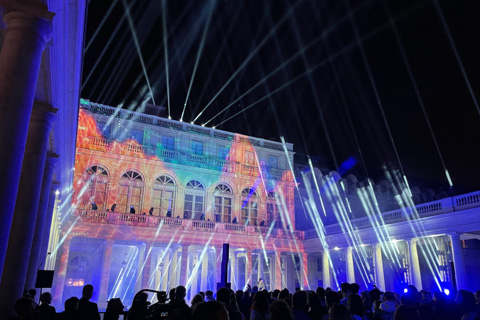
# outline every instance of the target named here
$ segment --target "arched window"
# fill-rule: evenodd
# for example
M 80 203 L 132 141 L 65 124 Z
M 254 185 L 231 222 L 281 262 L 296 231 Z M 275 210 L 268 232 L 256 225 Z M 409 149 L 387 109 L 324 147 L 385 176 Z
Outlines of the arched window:
M 185 194 L 184 213 L 183 218 L 188 219 L 194 219 L 199 220 L 204 212 L 205 186 L 199 181 L 197 180 L 190 180 L 186 185 Z
M 215 222 L 230 223 L 232 218 L 231 215 L 232 211 L 233 195 L 233 191 L 228 185 L 224 184 L 220 184 L 215 187 L 214 193 L 215 209 Z
M 144 183 L 142 176 L 138 172 L 134 171 L 126 171 L 120 179 L 119 186 L 117 202 L 117 210 L 120 212 L 130 212 L 130 208 L 133 207 L 136 213 L 140 213 L 141 214 L 143 193 Z
M 164 216 L 175 217 L 174 212 L 174 203 L 176 187 L 175 180 L 174 182 L 173 178 L 167 175 L 160 175 L 155 181 L 153 187 L 152 206 L 153 210 L 152 214 L 158 216 Z
M 106 204 L 109 178 L 108 171 L 104 167 L 97 165 L 88 168 L 85 172 L 83 178 L 86 183 L 83 190 L 80 191 L 81 195 L 81 199 L 80 201 L 82 204 L 84 209 L 93 209 L 93 203 L 94 201 L 97 208 L 96 210 L 106 210 Z
M 273 191 L 267 193 L 267 217 L 266 226 L 270 226 L 273 222 L 277 228 L 282 228 L 282 223 L 281 212 L 282 208 L 279 194 Z
M 258 213 L 258 195 L 255 189 L 251 188 L 245 188 L 242 192 L 242 208 L 241 212 L 242 212 L 241 220 L 242 224 L 248 225 L 249 224 L 255 226 L 257 225 Z

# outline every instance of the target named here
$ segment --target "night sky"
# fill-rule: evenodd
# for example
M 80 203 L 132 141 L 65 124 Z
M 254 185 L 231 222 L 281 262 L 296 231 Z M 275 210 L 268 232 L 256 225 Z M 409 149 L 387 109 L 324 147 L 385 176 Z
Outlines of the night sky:
M 195 124 L 215 125 L 220 129 L 279 141 L 280 135 L 293 144 L 297 163 L 305 163 L 308 154 L 320 168 L 335 170 L 351 156 L 358 162 L 349 172 L 363 179 L 367 174 L 377 181 L 383 178 L 382 164 L 403 170 L 412 184 L 437 190 L 448 187 L 441 158 L 449 170 L 456 193 L 478 190 L 480 186 L 480 109 L 475 105 L 474 98 L 480 100 L 480 1 L 474 0 L 441 1 L 397 0 L 353 1 L 291 0 L 166 1 L 136 0 L 96 1 L 89 2 L 86 30 L 82 97 L 106 105 L 134 108 L 145 100 L 152 101 L 136 46 L 138 42 L 156 105 L 168 106 L 165 60 L 167 52 L 171 119 L 180 119 L 188 92 L 183 121 L 192 121 L 201 113 Z M 130 14 L 137 38 L 135 42 L 126 13 L 125 5 L 130 7 Z M 463 66 L 474 96 L 470 92 L 459 63 Z M 457 50 L 458 60 L 448 37 L 448 32 Z M 166 30 L 167 49 L 163 44 Z M 442 159 L 435 147 L 436 139 Z M 419 95 L 426 113 L 422 111 Z M 163 13 L 166 18 L 164 30 Z

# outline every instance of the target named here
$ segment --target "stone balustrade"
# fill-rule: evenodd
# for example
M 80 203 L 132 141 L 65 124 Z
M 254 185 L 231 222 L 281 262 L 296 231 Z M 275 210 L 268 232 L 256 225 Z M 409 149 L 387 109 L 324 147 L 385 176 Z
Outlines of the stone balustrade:
M 85 210 L 77 209 L 72 216 L 74 218 L 80 218 L 82 222 L 93 223 L 102 223 L 118 225 L 128 225 L 137 227 L 168 228 L 173 228 L 191 231 L 196 231 L 243 234 L 249 236 L 256 236 L 261 235 L 276 238 L 282 238 L 304 240 L 304 232 L 299 230 L 285 230 L 274 228 L 255 226 L 248 226 L 241 224 L 224 223 L 209 221 L 171 218 L 155 216 L 133 214 L 103 211 Z
M 480 207 L 480 191 L 470 193 L 456 196 L 417 205 L 412 207 L 407 207 L 395 210 L 384 212 L 379 215 L 375 215 L 353 219 L 351 221 L 352 226 L 358 229 L 367 228 L 377 223 L 382 224 L 389 224 L 432 216 L 478 207 Z M 340 224 L 334 224 L 326 225 L 325 228 L 327 234 L 333 234 L 340 233 L 341 229 Z M 304 234 L 308 238 L 317 237 L 315 230 L 309 230 Z

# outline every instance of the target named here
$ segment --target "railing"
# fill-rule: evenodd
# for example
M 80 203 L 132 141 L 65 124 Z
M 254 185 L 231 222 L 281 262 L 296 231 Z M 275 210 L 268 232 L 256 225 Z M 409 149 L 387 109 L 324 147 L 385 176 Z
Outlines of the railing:
M 407 207 L 391 211 L 384 212 L 379 215 L 374 215 L 350 220 L 354 228 L 364 228 L 369 227 L 378 223 L 378 225 L 389 224 L 428 217 L 447 213 L 451 212 L 464 210 L 477 207 L 480 207 L 480 191 L 476 191 L 468 194 L 445 198 L 431 202 L 420 204 L 413 207 Z M 332 224 L 330 225 L 326 225 L 325 228 L 328 234 L 341 232 L 340 224 Z M 311 233 L 306 234 L 310 237 Z
M 188 154 L 187 155 L 187 162 L 194 163 L 196 163 L 206 165 L 208 164 L 208 159 L 205 157 L 196 155 Z
M 155 126 L 170 128 L 182 131 L 191 132 L 197 134 L 210 136 L 219 139 L 248 143 L 253 145 L 275 150 L 283 151 L 283 144 L 279 142 L 271 141 L 253 137 L 244 136 L 221 130 L 183 123 L 173 120 L 124 109 L 120 109 L 113 107 L 91 102 L 85 99 L 81 99 L 80 103 L 80 107 L 93 113 L 108 116 L 115 114 L 116 118 L 129 120 Z M 289 143 L 285 143 L 286 147 L 288 151 L 293 151 L 293 144 Z
M 260 235 L 265 237 L 278 238 L 295 238 L 301 241 L 304 237 L 304 232 L 297 230 L 291 231 L 274 228 L 255 226 L 246 226 L 242 224 L 237 224 L 198 220 L 182 219 L 144 215 L 131 214 L 105 211 L 98 211 L 78 209 L 74 211 L 72 218 L 79 218 L 83 221 L 89 223 L 105 223 L 117 225 L 125 225 L 156 228 L 171 228 L 182 229 L 188 231 L 214 232 L 231 234 L 232 233 L 237 233 L 249 236 L 256 236 Z

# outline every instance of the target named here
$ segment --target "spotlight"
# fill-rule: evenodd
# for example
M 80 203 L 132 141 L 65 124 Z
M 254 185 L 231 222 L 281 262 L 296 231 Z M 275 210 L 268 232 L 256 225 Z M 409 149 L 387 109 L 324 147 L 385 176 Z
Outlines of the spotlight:
M 392 241 L 393 243 L 397 243 L 398 242 L 402 240 L 394 239 Z
M 204 124 L 200 125 L 203 127 L 206 125 Z
M 171 120 L 171 116 L 168 116 L 168 119 Z
M 193 125 L 194 123 L 192 120 L 191 124 Z
M 183 121 L 182 117 L 179 121 L 182 122 L 183 122 Z
M 408 292 L 408 288 L 405 288 L 404 291 L 404 293 L 407 293 Z
M 368 246 L 366 245 L 368 244 L 363 244 L 362 242 L 361 246 L 364 247 Z
M 446 288 L 444 290 L 445 295 L 449 296 L 450 294 L 450 290 Z
M 338 247 L 334 247 L 335 252 L 336 251 L 340 250 L 340 248 Z
M 60 193 L 61 192 L 57 189 L 55 192 L 56 195 L 59 195 Z
M 213 129 L 215 129 L 215 126 L 212 126 Z

